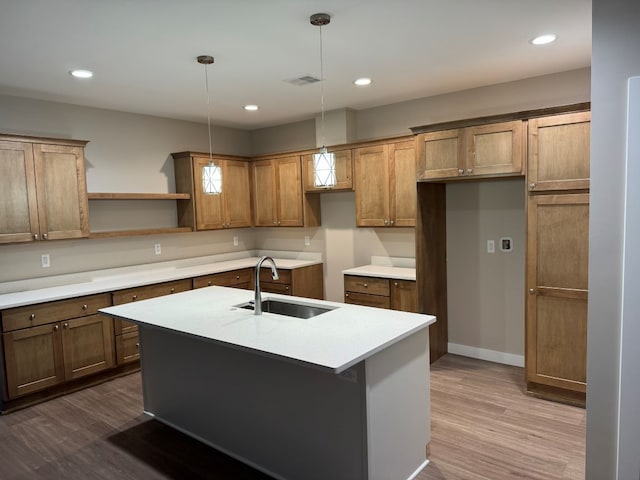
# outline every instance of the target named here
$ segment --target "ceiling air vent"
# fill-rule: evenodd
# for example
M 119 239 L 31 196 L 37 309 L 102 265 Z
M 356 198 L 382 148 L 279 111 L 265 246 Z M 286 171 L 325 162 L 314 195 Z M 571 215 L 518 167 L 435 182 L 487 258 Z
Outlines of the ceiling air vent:
M 285 80 L 286 82 L 296 86 L 302 86 L 311 84 L 319 82 L 320 80 L 319 78 L 309 75 L 304 75 L 299 77 L 287 80 Z

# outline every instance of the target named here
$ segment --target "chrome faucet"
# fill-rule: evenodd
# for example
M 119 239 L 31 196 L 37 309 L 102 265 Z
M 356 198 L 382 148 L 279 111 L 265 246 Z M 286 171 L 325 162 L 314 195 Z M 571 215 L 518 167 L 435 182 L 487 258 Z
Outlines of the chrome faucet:
M 272 278 L 277 281 L 279 278 L 275 262 L 272 257 L 266 256 L 262 256 L 258 261 L 255 268 L 255 279 L 254 314 L 257 315 L 262 315 L 262 304 L 260 286 L 260 270 L 263 262 L 267 261 L 271 263 Z

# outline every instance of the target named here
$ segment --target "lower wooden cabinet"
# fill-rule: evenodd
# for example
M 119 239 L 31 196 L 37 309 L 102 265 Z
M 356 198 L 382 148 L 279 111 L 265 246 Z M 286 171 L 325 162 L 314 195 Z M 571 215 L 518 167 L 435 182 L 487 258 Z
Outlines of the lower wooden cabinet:
M 323 264 L 315 264 L 288 270 L 278 269 L 279 279 L 275 281 L 271 275 L 271 269 L 266 266 L 261 269 L 260 274 L 260 286 L 262 292 L 266 292 L 290 295 L 309 298 L 324 299 Z
M 254 269 L 250 268 L 246 268 L 207 275 L 199 277 L 193 278 L 193 287 L 194 289 L 212 286 L 220 286 L 247 289 L 251 289 L 253 284 L 253 275 Z
M 344 275 L 345 303 L 369 306 L 388 309 L 412 312 L 418 311 L 416 282 L 411 280 L 404 280 L 375 277 L 348 275 Z
M 114 364 L 113 328 L 112 319 L 97 313 L 98 308 L 108 307 L 111 303 L 108 293 L 92 296 L 11 309 L 2 312 L 4 361 L 6 377 L 6 390 L 3 397 L 7 400 L 13 399 L 112 368 Z
M 548 398 L 584 404 L 586 388 L 588 271 L 588 242 L 589 194 L 530 195 L 528 202 L 527 292 L 526 310 L 526 375 L 528 392 Z
M 113 306 L 157 297 L 190 290 L 192 287 L 192 279 L 182 279 L 177 281 L 166 282 L 116 291 L 112 295 Z M 114 319 L 114 328 L 117 358 L 117 365 L 121 365 L 137 361 L 139 360 L 137 325 L 131 322 L 124 321 L 120 319 Z

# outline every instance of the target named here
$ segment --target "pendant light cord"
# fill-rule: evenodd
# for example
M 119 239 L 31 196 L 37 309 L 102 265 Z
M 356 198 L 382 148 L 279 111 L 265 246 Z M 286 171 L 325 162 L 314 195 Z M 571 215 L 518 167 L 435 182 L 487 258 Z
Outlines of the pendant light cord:
M 209 92 L 208 71 L 208 66 L 209 65 L 205 64 L 205 80 L 206 84 L 207 106 L 207 119 L 208 131 L 209 151 L 209 155 L 210 165 L 213 165 L 212 156 L 212 140 L 210 120 L 210 96 Z
M 320 77 L 321 99 L 321 126 L 322 146 L 324 149 L 325 145 L 325 137 L 324 114 L 325 116 L 324 107 L 324 91 L 323 84 L 324 80 L 323 65 L 323 52 L 322 31 L 322 27 L 320 24 L 319 28 L 320 44 Z

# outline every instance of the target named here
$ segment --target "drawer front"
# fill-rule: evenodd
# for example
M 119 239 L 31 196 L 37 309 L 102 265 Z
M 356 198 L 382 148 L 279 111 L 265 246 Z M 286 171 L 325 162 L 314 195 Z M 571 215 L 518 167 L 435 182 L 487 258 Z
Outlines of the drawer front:
M 94 295 L 64 300 L 8 309 L 2 312 L 2 326 L 4 332 L 25 328 L 96 314 L 98 309 L 111 306 L 111 295 L 107 293 Z
M 260 280 L 262 286 L 262 282 L 276 283 L 287 284 L 291 284 L 291 270 L 278 270 L 279 280 L 273 280 L 272 275 L 271 268 L 266 267 L 262 266 L 260 273 Z
M 191 289 L 191 279 L 184 279 L 175 281 L 156 284 L 117 291 L 113 293 L 113 304 L 118 305 L 157 297 L 189 290 Z
M 193 289 L 211 286 L 227 286 L 231 287 L 249 283 L 253 272 L 252 269 L 243 269 L 241 270 L 237 270 L 225 272 L 199 277 L 193 278 Z
M 117 318 L 113 318 L 114 330 L 114 334 L 117 335 L 134 332 L 134 333 L 138 331 L 138 327 L 137 324 Z
M 140 357 L 139 348 L 139 340 L 137 331 L 116 336 L 115 338 L 116 346 L 116 361 L 118 366 L 138 361 Z
M 344 288 L 345 292 L 354 292 L 377 295 L 389 296 L 389 280 L 384 278 L 368 277 L 362 276 L 344 275 Z
M 350 304 L 360 305 L 381 308 L 390 309 L 390 298 L 386 296 L 365 294 L 353 292 L 345 292 L 345 303 Z
M 271 282 L 261 282 L 260 286 L 261 288 L 261 292 L 266 293 L 276 293 L 280 294 L 291 295 L 291 290 L 290 285 L 286 284 Z

